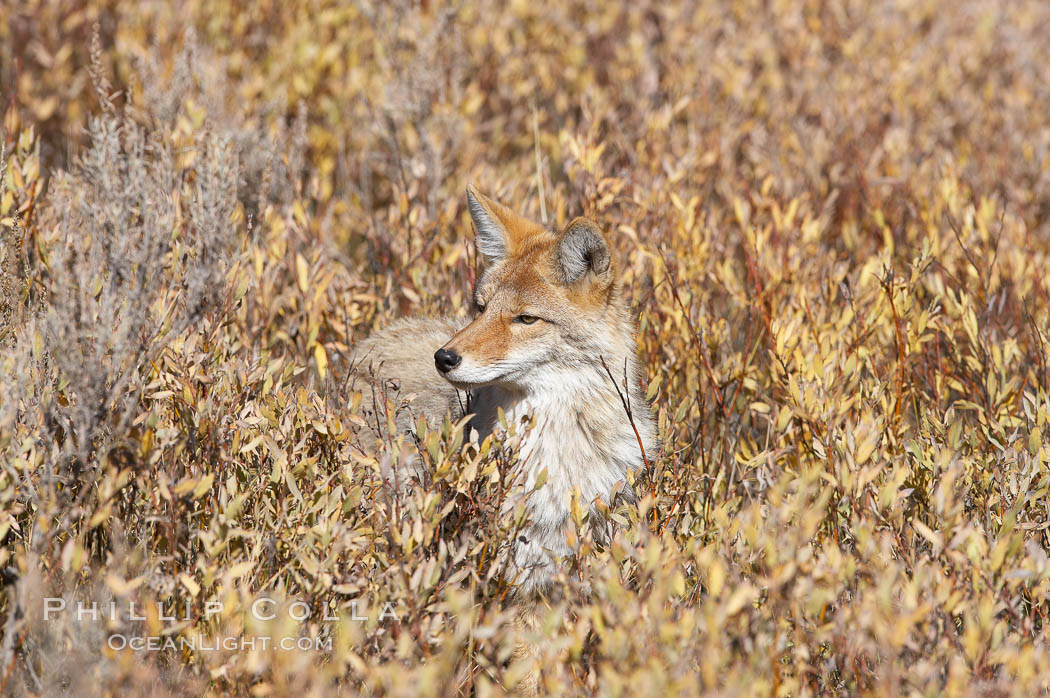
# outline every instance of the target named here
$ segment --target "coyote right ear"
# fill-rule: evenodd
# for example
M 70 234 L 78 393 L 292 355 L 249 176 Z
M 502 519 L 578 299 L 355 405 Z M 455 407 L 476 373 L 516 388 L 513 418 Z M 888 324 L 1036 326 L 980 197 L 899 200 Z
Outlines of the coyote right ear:
M 540 226 L 517 214 L 501 204 L 480 193 L 473 185 L 467 185 L 467 196 L 468 207 L 476 232 L 476 247 L 489 264 L 500 261 L 512 253 L 517 246 L 517 242 L 525 236 L 537 230 L 541 230 Z
M 573 220 L 567 225 L 559 244 L 558 250 L 563 282 L 567 284 L 574 283 L 584 277 L 588 271 L 600 278 L 610 277 L 611 258 L 609 246 L 601 230 L 594 222 L 582 217 Z

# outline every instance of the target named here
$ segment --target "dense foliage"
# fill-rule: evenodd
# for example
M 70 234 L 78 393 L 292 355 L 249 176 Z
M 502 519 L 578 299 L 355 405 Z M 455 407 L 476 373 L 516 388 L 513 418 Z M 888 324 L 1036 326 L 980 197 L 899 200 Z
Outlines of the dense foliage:
M 463 193 L 468 182 L 552 227 L 585 213 L 612 230 L 639 325 L 639 346 L 663 446 L 635 482 L 642 504 L 612 512 L 628 526 L 605 550 L 594 546 L 582 521 L 539 641 L 544 693 L 623 695 L 1045 695 L 1050 688 L 1050 504 L 1050 297 L 1050 6 L 1043 2 L 804 0 L 685 3 L 310 2 L 14 0 L 0 3 L 0 89 L 5 147 L 0 185 L 0 683 L 0 694 L 495 695 L 522 677 L 502 570 L 521 515 L 499 514 L 515 466 L 515 439 L 466 448 L 461 424 L 407 438 L 390 429 L 404 396 L 389 401 L 387 423 L 368 423 L 342 357 L 356 341 L 400 315 L 469 315 L 475 259 Z M 416 453 L 428 472 L 403 499 L 389 496 L 379 473 Z M 198 645 L 135 652 L 106 641 L 115 633 L 195 640 Z M 313 650 L 222 646 L 223 638 L 321 638 Z M 97 621 L 68 612 L 43 621 L 46 597 L 103 606 Z M 251 612 L 260 597 L 282 605 L 271 621 Z

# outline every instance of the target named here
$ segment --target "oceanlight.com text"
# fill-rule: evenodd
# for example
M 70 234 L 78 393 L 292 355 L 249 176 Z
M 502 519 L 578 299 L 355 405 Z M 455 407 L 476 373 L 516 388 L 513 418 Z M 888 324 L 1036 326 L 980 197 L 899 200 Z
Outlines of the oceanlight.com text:
M 277 649 L 285 651 L 332 651 L 332 637 L 286 637 L 274 638 L 269 636 L 213 638 L 173 636 L 166 637 L 156 636 L 135 636 L 116 633 L 107 637 L 107 646 L 114 651 L 129 649 L 139 652 L 154 652 L 175 650 L 197 652 L 222 651 L 230 652 L 261 651 Z

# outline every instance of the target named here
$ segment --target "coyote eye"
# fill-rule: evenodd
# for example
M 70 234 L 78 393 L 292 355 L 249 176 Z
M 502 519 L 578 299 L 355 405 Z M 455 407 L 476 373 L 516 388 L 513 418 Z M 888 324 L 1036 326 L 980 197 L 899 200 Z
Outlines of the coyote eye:
M 536 322 L 541 318 L 537 318 L 539 317 L 523 314 L 515 317 L 514 320 L 516 322 L 528 325 L 534 324 Z
M 485 304 L 481 302 L 475 301 L 475 309 L 478 314 L 483 313 L 485 310 Z

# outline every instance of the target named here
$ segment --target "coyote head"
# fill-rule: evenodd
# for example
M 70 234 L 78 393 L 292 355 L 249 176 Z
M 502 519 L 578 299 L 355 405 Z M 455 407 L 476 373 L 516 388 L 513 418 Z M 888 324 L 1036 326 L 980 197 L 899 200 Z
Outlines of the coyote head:
M 600 365 L 601 359 L 633 353 L 633 331 L 620 293 L 617 271 L 606 236 L 595 223 L 582 217 L 570 221 L 562 231 L 551 230 L 519 215 L 468 186 L 467 201 L 476 232 L 476 246 L 483 259 L 483 271 L 474 296 L 477 317 L 435 353 L 436 368 L 456 387 L 468 389 L 491 385 L 530 390 L 543 385 L 554 387 L 568 373 Z

